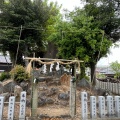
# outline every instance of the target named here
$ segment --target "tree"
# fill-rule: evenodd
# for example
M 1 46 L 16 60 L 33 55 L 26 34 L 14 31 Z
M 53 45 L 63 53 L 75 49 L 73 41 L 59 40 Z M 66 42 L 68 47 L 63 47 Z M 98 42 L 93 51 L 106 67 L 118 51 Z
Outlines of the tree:
M 22 55 L 27 56 L 32 56 L 32 53 L 35 52 L 36 54 L 36 56 L 41 56 L 41 58 L 46 50 L 46 37 L 44 36 L 44 32 L 47 27 L 49 24 L 48 20 L 53 19 L 50 17 L 54 17 L 53 20 L 55 20 L 55 16 L 58 16 L 60 8 L 57 4 L 58 3 L 50 3 L 49 5 L 47 0 L 44 1 L 40 0 L 32 0 L 34 1 L 28 0 L 8 0 L 6 3 L 6 0 L 1 0 L 0 11 L 1 9 L 0 18 L 0 40 L 0 44 L 2 44 L 4 46 L 0 49 L 4 52 L 9 51 L 12 59 L 12 62 L 15 63 L 15 58 L 18 46 L 18 40 L 19 42 L 19 49 L 18 56 L 17 63 L 21 63 L 21 61 Z M 50 25 L 55 24 L 53 23 L 55 22 L 51 21 Z
M 120 78 L 120 63 L 117 62 L 119 61 L 114 61 L 116 62 L 112 62 L 110 65 L 110 66 L 115 73 L 115 76 L 117 79 Z
M 105 34 L 107 34 L 108 38 L 114 42 L 118 41 L 120 37 L 120 33 L 119 35 L 120 30 L 119 25 L 120 27 L 120 1 L 118 0 L 86 0 L 88 1 L 84 0 L 82 1 L 86 1 L 86 6 L 85 4 L 84 8 L 86 12 L 87 16 L 93 16 L 94 20 L 94 21 L 98 27 L 102 30 L 104 30 Z
M 120 24 L 120 8 L 119 10 L 120 1 L 118 0 L 90 0 L 88 1 L 87 1 L 85 6 L 84 7 L 85 12 L 86 10 L 86 14 L 88 17 L 92 16 L 93 18 L 94 25 L 100 29 L 104 31 L 105 35 L 106 35 L 108 40 L 113 42 L 113 43 L 119 40 L 120 36 L 119 31 L 120 33 L 120 28 L 119 30 Z M 92 79 L 94 78 L 96 77 L 92 77 Z M 103 56 L 102 54 L 101 57 Z M 91 72 L 93 72 L 92 70 Z M 95 81 L 94 79 L 93 81 Z
M 106 55 L 109 50 L 109 48 L 112 44 L 113 43 L 119 40 L 120 36 L 119 32 L 120 32 L 119 28 L 120 22 L 120 17 L 119 12 L 120 14 L 119 4 L 120 2 L 117 0 L 89 0 L 91 1 L 87 1 L 86 4 L 82 10 L 79 9 L 79 8 L 70 13 L 71 14 L 67 16 L 69 17 L 68 24 L 70 25 L 67 32 L 66 31 L 65 33 L 63 28 L 63 33 L 62 35 L 64 39 L 60 40 L 59 43 L 59 54 L 63 57 L 69 58 L 70 57 L 77 57 L 84 60 L 87 66 L 90 66 L 91 70 L 91 80 L 95 85 L 95 70 L 97 61 L 102 57 Z
M 68 59 L 73 59 L 77 58 L 84 61 L 86 65 L 86 66 L 90 66 L 91 70 L 92 70 L 91 74 L 92 80 L 94 76 L 95 66 L 97 62 L 101 57 L 106 55 L 107 51 L 108 51 L 110 46 L 111 46 L 112 42 L 108 40 L 108 39 L 102 30 L 98 28 L 94 22 L 93 21 L 94 19 L 91 15 L 90 17 L 85 14 L 87 13 L 83 10 L 77 9 L 70 13 L 69 17 L 69 21 L 64 21 L 59 23 L 56 29 L 61 32 L 54 34 L 53 39 L 53 40 L 58 46 L 58 53 L 59 57 L 65 58 Z M 85 66 L 82 65 L 82 72 L 85 71 Z

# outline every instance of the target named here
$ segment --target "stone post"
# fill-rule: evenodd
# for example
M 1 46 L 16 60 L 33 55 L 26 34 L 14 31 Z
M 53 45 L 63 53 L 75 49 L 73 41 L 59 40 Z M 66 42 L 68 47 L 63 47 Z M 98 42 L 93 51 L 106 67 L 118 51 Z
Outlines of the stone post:
M 32 100 L 31 113 L 31 117 L 36 117 L 37 116 L 37 112 L 38 102 L 38 95 L 37 84 L 36 79 L 35 77 L 32 85 Z
M 96 97 L 94 96 L 90 96 L 90 116 L 92 119 L 96 119 L 97 115 L 96 114 Z
M 37 83 L 37 77 L 39 77 L 39 70 L 38 73 L 36 69 L 35 71 L 35 62 L 33 62 L 33 66 L 32 77 L 31 83 L 32 87 L 31 100 L 31 117 L 37 117 L 37 113 L 38 101 L 38 96 Z M 35 52 L 33 56 L 35 59 Z
M 22 91 L 24 92 L 21 92 L 20 101 L 20 107 L 19 116 L 19 120 L 25 120 L 26 106 L 26 92 Z
M 99 114 L 100 118 L 104 118 L 105 116 L 105 97 L 103 96 L 98 96 L 98 103 L 99 107 L 98 105 L 99 109 L 97 110 L 99 110 Z
M 115 96 L 115 111 L 116 117 L 120 118 L 120 96 Z
M 70 114 L 72 118 L 75 116 L 76 112 L 76 81 L 75 77 L 72 77 L 70 81 Z
M 0 120 L 2 120 L 3 114 L 4 101 L 4 97 L 2 96 L 0 96 Z
M 87 120 L 88 116 L 87 118 L 88 111 L 87 100 L 87 93 L 85 92 L 81 92 L 81 110 L 82 116 L 82 120 Z
M 10 98 L 9 96 L 9 101 L 8 114 L 8 120 L 13 120 L 14 118 L 14 112 L 15 102 L 15 98 L 16 97 L 12 96 Z
M 113 107 L 113 96 L 107 96 L 107 109 L 108 115 L 109 117 L 113 116 L 114 113 L 112 112 L 114 112 Z
M 118 93 L 120 96 L 120 81 L 118 84 Z

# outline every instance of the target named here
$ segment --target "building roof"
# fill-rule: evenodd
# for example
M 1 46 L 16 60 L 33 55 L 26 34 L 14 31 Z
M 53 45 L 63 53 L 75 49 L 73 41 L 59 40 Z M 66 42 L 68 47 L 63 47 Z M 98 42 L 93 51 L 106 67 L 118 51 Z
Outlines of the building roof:
M 106 67 L 101 67 L 97 68 L 97 70 L 96 71 L 103 74 L 115 74 L 115 73 L 110 66 Z
M 6 55 L 8 56 L 0 55 L 0 63 L 10 63 L 8 64 L 12 63 L 10 59 L 10 56 Z

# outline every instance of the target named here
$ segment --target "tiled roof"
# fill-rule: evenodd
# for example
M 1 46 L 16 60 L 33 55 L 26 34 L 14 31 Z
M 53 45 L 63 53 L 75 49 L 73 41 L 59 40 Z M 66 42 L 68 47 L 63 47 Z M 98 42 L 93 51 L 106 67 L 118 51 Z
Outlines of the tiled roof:
M 115 74 L 115 73 L 110 66 L 108 67 L 101 67 L 100 69 L 100 67 L 96 69 L 96 71 L 104 74 Z
M 10 56 L 6 56 L 0 55 L 0 63 L 12 63 L 10 59 Z

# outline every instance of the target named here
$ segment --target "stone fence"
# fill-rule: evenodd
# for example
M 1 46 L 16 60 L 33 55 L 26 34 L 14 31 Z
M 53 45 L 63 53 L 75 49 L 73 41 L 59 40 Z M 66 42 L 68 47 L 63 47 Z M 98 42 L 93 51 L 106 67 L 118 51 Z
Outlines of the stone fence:
M 96 87 L 100 88 L 105 89 L 115 94 L 116 94 L 120 95 L 120 83 L 118 82 L 114 83 L 116 82 L 111 83 L 113 82 L 105 81 L 105 82 L 98 80 L 96 80 Z
M 114 120 L 112 119 L 120 119 L 120 96 L 107 96 L 107 98 L 106 98 L 103 96 L 97 96 L 99 97 L 94 96 L 90 96 L 90 101 L 88 101 L 88 99 L 87 92 L 81 92 L 81 114 L 82 120 L 88 120 L 88 118 L 91 119 L 101 119 L 101 120 L 105 119 L 109 120 L 108 119 Z M 90 114 L 90 116 L 87 115 Z
M 25 120 L 26 106 L 26 92 L 22 91 L 24 92 L 21 92 L 20 100 L 19 105 L 20 106 L 19 109 L 19 120 Z M 16 101 L 15 103 L 15 96 L 10 96 L 9 99 L 8 108 L 7 112 L 8 110 L 7 115 L 7 120 L 14 120 L 15 105 Z M 0 96 L 0 120 L 1 120 L 5 119 L 3 118 L 4 104 L 4 98 L 5 100 L 4 96 Z

